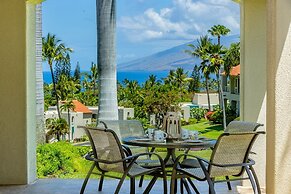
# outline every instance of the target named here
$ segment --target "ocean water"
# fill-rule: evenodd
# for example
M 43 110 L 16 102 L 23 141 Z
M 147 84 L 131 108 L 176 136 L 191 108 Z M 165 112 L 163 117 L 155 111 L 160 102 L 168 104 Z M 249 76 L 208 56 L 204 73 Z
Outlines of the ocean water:
M 140 84 L 144 83 L 149 77 L 149 76 L 153 74 L 153 75 L 157 76 L 157 79 L 161 79 L 167 77 L 168 73 L 168 71 L 154 71 L 156 72 L 150 71 L 152 72 L 146 71 L 141 71 L 133 72 L 129 71 L 131 72 L 117 72 L 117 79 L 120 83 L 121 82 L 125 79 L 131 80 L 135 80 Z M 50 72 L 46 71 L 44 73 L 43 71 L 44 82 L 47 83 L 51 83 L 52 81 Z

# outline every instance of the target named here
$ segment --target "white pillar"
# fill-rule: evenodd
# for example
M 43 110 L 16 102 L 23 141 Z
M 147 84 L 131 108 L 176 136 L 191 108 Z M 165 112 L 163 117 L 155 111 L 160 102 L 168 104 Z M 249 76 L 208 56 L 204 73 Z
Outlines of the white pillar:
M 267 100 L 268 104 L 267 109 L 267 194 L 291 194 L 291 186 L 290 182 L 291 178 L 291 116 L 290 112 L 291 102 L 291 23 L 291 4 L 290 0 L 267 0 L 267 18 L 268 24 L 267 29 L 268 45 L 267 49 L 268 53 L 267 64 L 267 92 L 268 90 Z
M 241 114 L 241 119 L 247 121 L 253 121 L 261 123 L 265 125 L 264 127 L 258 130 L 264 130 L 266 125 L 266 103 L 267 79 L 266 72 L 267 64 L 266 60 L 267 56 L 266 43 L 267 38 L 266 35 L 266 0 L 243 0 L 241 6 L 241 81 L 240 79 L 241 87 L 241 101 L 240 108 Z M 266 151 L 266 138 L 263 134 L 257 141 L 254 146 L 253 151 L 258 154 L 250 156 L 256 161 L 255 169 L 258 175 L 261 187 L 265 187 Z M 245 181 L 243 185 L 249 185 L 249 182 Z
M 33 182 L 36 178 L 35 129 L 35 39 L 35 7 L 32 5 L 26 5 L 26 0 L 0 0 L 0 40 L 1 44 L 0 49 L 0 65 L 1 69 L 0 74 L 0 89 L 1 93 L 0 100 L 0 175 L 0 184 L 25 184 Z

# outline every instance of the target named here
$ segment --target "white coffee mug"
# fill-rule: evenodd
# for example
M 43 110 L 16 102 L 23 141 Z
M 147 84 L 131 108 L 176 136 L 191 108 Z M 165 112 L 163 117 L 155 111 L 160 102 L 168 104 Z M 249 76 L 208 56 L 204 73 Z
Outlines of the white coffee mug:
M 146 131 L 146 133 L 149 139 L 153 139 L 154 135 L 154 133 L 155 129 L 151 128 L 148 128 Z
M 182 139 L 189 139 L 189 134 L 190 136 L 189 132 L 190 134 L 189 130 L 185 129 L 182 129 Z
M 189 131 L 189 138 L 192 139 L 197 140 L 199 135 L 199 132 L 194 130 L 190 130 L 192 131 Z
M 165 134 L 165 132 L 160 130 L 156 130 L 155 132 L 154 130 L 154 140 L 157 141 L 164 141 L 167 136 L 168 136 L 166 132 Z

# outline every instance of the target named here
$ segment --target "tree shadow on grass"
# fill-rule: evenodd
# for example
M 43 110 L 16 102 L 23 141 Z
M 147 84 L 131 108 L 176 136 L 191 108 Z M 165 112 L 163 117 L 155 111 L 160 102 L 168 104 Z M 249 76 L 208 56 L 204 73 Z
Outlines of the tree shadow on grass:
M 223 132 L 224 130 L 222 125 L 214 125 L 206 128 L 202 131 L 200 131 L 201 134 L 205 134 L 212 131 Z

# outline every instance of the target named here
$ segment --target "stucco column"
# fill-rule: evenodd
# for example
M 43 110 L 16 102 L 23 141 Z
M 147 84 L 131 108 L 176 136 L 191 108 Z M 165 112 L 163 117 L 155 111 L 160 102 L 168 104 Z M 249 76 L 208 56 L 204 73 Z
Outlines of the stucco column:
M 0 74 L 0 89 L 1 93 L 0 98 L 0 184 L 25 184 L 33 182 L 36 178 L 35 129 L 35 39 L 35 9 L 33 5 L 26 5 L 26 0 L 0 0 L 0 65 L 1 69 Z
M 267 193 L 274 194 L 291 194 L 291 186 L 290 182 L 291 178 L 291 116 L 290 112 L 291 102 L 291 23 L 291 4 L 290 0 L 267 0 L 267 13 L 268 29 L 267 33 L 268 41 L 268 56 L 267 60 L 268 64 L 267 73 L 268 77 L 267 82 L 267 89 L 268 93 L 267 98 L 268 103 L 267 110 L 267 173 Z
M 266 28 L 267 24 L 266 17 L 266 0 L 243 0 L 241 3 L 241 81 L 241 102 L 240 107 L 241 115 L 241 119 L 247 121 L 253 121 L 261 123 L 265 125 L 264 127 L 260 127 L 259 130 L 265 130 L 266 124 L 266 103 L 267 81 L 266 68 L 267 70 L 267 57 L 266 42 L 267 38 L 266 33 Z M 257 141 L 254 146 L 253 151 L 258 154 L 250 156 L 256 161 L 255 169 L 258 175 L 261 187 L 265 187 L 266 153 L 266 138 L 263 134 Z M 249 181 L 244 181 L 243 186 L 249 186 Z

